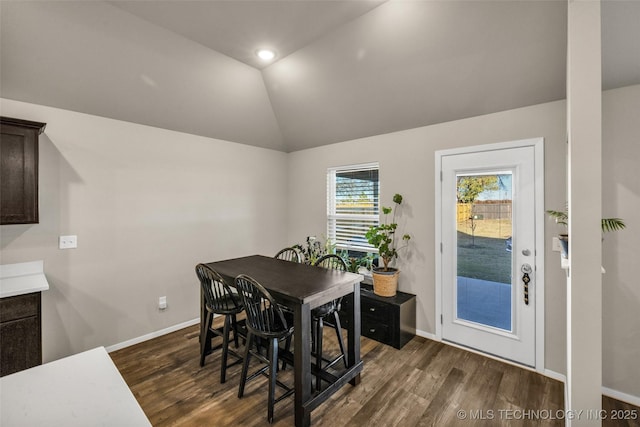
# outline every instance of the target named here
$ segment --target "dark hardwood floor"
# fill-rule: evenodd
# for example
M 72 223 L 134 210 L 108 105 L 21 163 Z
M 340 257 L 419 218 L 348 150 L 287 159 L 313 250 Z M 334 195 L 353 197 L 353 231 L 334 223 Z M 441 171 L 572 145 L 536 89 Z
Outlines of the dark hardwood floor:
M 312 426 L 473 426 L 563 426 L 565 421 L 555 415 L 563 410 L 563 384 L 539 374 L 424 338 L 415 337 L 401 351 L 362 337 L 362 356 L 364 363 L 361 385 L 354 387 L 348 384 L 312 413 Z M 259 378 L 249 383 L 241 400 L 237 398 L 240 364 L 228 369 L 226 384 L 219 384 L 220 350 L 208 356 L 204 368 L 199 367 L 198 326 L 193 326 L 110 354 L 153 426 L 267 426 L 266 414 L 267 378 Z M 293 397 L 276 404 L 274 426 L 293 426 Z M 639 409 L 605 397 L 603 403 L 605 409 Z M 329 330 L 325 335 L 325 348 L 338 352 L 336 342 Z M 279 379 L 288 384 L 293 384 L 292 368 L 279 372 Z M 614 423 L 608 420 L 602 425 L 609 426 L 620 425 L 639 426 L 637 419 L 634 424 Z M 258 365 L 252 362 L 251 371 Z

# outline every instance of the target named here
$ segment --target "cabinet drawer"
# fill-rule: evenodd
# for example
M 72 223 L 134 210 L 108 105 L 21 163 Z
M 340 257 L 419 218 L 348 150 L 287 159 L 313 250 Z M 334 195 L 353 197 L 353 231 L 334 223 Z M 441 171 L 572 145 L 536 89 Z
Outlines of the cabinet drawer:
M 39 301 L 40 293 L 34 293 L 30 294 L 22 295 L 0 299 L 0 322 L 4 323 L 10 321 L 38 315 L 39 311 Z
M 361 324 L 362 334 L 366 336 L 365 331 L 365 326 L 370 329 L 373 328 L 379 330 L 378 325 L 384 326 L 387 331 L 393 323 L 393 308 L 387 304 L 365 298 L 361 298 Z M 343 302 L 342 308 L 339 312 L 341 324 L 342 328 L 347 328 L 349 324 L 349 318 L 352 308 L 351 304 L 344 304 Z
M 380 342 L 387 344 L 389 344 L 391 340 L 391 329 L 386 325 L 382 324 L 378 322 L 368 320 L 363 318 L 362 322 L 362 326 L 361 333 L 362 335 Z
M 363 298 L 361 301 L 361 313 L 363 317 L 368 316 L 377 318 L 380 321 L 387 323 L 387 319 L 392 315 L 392 311 L 391 307 L 387 304 L 377 301 Z

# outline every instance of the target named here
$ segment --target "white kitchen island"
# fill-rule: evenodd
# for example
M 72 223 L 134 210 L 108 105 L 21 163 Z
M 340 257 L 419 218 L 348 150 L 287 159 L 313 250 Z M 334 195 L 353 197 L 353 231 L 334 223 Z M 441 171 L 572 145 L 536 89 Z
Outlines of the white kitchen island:
M 0 425 L 10 427 L 45 427 L 73 427 L 104 426 L 123 427 L 152 426 L 106 351 L 104 347 L 100 347 L 0 378 Z

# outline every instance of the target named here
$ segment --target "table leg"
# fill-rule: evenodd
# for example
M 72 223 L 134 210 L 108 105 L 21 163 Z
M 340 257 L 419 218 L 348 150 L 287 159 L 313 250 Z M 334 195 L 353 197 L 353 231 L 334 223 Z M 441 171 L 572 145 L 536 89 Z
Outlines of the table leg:
M 351 317 L 349 320 L 349 325 L 347 329 L 348 333 L 348 356 L 349 368 L 361 362 L 360 344 L 361 328 L 360 290 L 360 283 L 356 283 L 354 286 L 354 292 L 346 298 L 352 298 L 352 306 Z M 359 385 L 361 378 L 359 372 L 350 382 L 351 385 Z
M 303 404 L 311 398 L 311 356 L 310 349 L 311 323 L 310 308 L 308 304 L 303 304 L 295 306 L 294 317 L 294 368 L 295 408 L 295 426 L 302 427 L 310 426 L 310 412 L 305 412 Z

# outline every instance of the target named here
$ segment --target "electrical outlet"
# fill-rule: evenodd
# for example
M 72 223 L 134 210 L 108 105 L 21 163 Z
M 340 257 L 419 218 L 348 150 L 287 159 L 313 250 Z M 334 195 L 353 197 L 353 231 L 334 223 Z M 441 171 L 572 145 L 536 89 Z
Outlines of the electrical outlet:
M 67 236 L 59 236 L 59 249 L 68 249 L 77 248 L 77 236 L 75 235 L 69 235 Z
M 552 251 L 557 252 L 561 252 L 561 246 L 560 241 L 558 237 L 553 237 L 552 240 Z
M 159 296 L 158 307 L 161 310 L 165 310 L 167 307 L 167 297 L 165 296 L 161 296 L 160 298 Z

